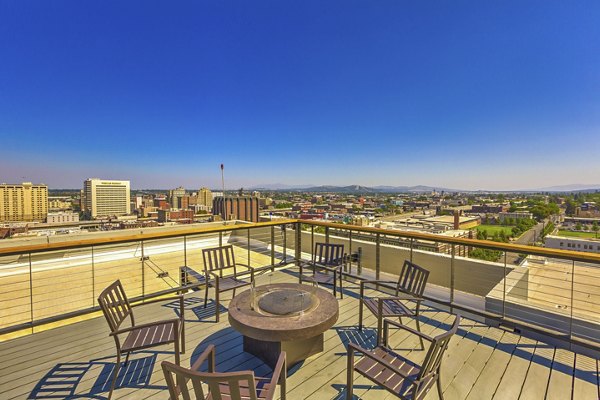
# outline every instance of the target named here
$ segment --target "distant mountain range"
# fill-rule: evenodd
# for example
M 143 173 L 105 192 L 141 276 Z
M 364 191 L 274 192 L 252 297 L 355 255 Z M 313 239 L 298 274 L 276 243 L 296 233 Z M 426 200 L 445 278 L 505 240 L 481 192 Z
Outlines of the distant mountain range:
M 420 185 L 416 186 L 382 186 L 368 187 L 360 185 L 339 186 L 329 185 L 314 186 L 306 185 L 295 185 L 295 186 L 279 184 L 270 184 L 268 185 L 259 185 L 249 188 L 249 190 L 273 190 L 296 191 L 300 191 L 318 193 L 375 193 L 422 193 L 434 191 L 456 192 L 460 192 L 461 190 L 441 188 L 435 188 L 433 187 Z
M 249 188 L 249 190 L 299 191 L 318 193 L 425 193 L 434 191 L 447 193 L 468 192 L 474 193 L 481 192 L 487 193 L 492 192 L 590 192 L 594 192 L 600 190 L 600 184 L 573 184 L 547 187 L 535 189 L 507 190 L 503 191 L 483 190 L 467 190 L 437 187 L 423 185 L 409 186 L 389 186 L 381 185 L 372 187 L 368 187 L 360 185 L 338 186 L 332 185 L 322 185 L 320 186 L 310 185 L 263 184 Z

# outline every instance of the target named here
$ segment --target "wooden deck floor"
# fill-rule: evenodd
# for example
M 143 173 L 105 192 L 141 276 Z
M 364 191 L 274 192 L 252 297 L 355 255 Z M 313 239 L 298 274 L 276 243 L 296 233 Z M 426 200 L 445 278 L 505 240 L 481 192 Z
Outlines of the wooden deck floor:
M 441 368 L 445 399 L 599 399 L 599 364 L 597 360 L 470 320 L 464 319 L 457 335 L 453 339 Z M 114 361 L 115 344 L 108 336 L 108 328 L 104 318 L 96 318 L 0 343 L 0 399 L 106 398 Z M 370 315 L 365 321 L 367 329 L 358 332 L 358 303 L 355 286 L 348 284 L 345 298 L 339 302 L 340 312 L 337 324 L 325 333 L 325 351 L 308 359 L 291 370 L 288 379 L 288 399 L 343 399 L 345 395 L 346 343 L 354 342 L 368 348 L 375 343 L 374 318 Z M 203 291 L 186 295 L 186 353 L 182 358 L 182 365 L 189 366 L 209 343 L 216 344 L 218 371 L 253 369 L 259 375 L 268 376 L 271 370 L 259 360 L 242 351 L 242 337 L 228 325 L 225 308 L 220 323 L 214 323 L 214 303 L 205 310 L 202 305 Z M 119 386 L 113 398 L 140 399 L 164 399 L 168 397 L 160 365 L 161 360 L 173 360 L 172 347 L 166 346 L 155 351 L 137 352 L 119 377 Z M 448 328 L 453 316 L 430 306 L 422 314 L 422 328 L 425 333 L 434 334 Z M 423 358 L 424 352 L 419 350 L 418 341 L 403 331 L 396 331 L 392 336 L 390 345 L 418 362 Z M 393 397 L 363 378 L 357 377 L 355 381 L 355 399 L 385 399 Z M 167 303 L 138 308 L 140 322 L 173 315 L 173 308 Z M 280 281 L 297 281 L 290 273 L 278 272 L 273 279 Z M 428 394 L 427 399 L 438 399 L 436 390 Z

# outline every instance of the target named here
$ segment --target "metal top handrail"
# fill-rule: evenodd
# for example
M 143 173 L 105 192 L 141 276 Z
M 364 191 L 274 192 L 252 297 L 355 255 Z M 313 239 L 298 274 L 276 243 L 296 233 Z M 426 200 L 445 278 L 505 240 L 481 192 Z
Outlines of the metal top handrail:
M 56 243 L 48 243 L 0 248 L 0 256 L 16 255 L 26 253 L 36 253 L 48 251 L 69 249 L 86 247 L 94 245 L 104 245 L 124 243 L 145 240 L 179 237 L 196 234 L 206 234 L 249 229 L 299 223 L 308 225 L 325 227 L 343 230 L 384 235 L 449 244 L 474 247 L 516 253 L 522 253 L 566 260 L 600 264 L 600 254 L 536 247 L 532 246 L 456 237 L 450 237 L 436 234 L 393 230 L 311 220 L 289 219 L 279 219 L 273 221 L 207 227 L 196 227 L 170 232 L 151 232 L 132 235 L 103 238 L 98 238 Z
M 298 221 L 289 219 L 256 223 L 247 223 L 236 225 L 229 225 L 206 227 L 196 227 L 169 232 L 150 232 L 104 238 L 97 238 L 68 241 L 56 243 L 47 243 L 0 248 L 0 256 L 4 256 L 28 253 L 33 253 L 86 247 L 94 245 L 104 245 L 125 243 L 146 240 L 180 237 L 189 235 L 225 232 L 272 226 L 278 226 L 284 224 L 291 224 Z

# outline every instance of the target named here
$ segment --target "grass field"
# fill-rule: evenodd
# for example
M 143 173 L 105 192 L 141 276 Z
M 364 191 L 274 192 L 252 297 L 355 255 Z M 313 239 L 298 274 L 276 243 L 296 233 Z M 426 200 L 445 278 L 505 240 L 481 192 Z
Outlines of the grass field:
M 593 232 L 577 232 L 566 230 L 559 230 L 558 232 L 558 236 L 572 237 L 587 238 L 596 238 L 596 234 Z
M 488 236 L 493 236 L 496 231 L 499 235 L 501 231 L 504 231 L 507 236 L 513 235 L 512 234 L 512 230 L 513 226 L 488 225 L 480 225 L 475 228 L 479 231 L 487 231 Z

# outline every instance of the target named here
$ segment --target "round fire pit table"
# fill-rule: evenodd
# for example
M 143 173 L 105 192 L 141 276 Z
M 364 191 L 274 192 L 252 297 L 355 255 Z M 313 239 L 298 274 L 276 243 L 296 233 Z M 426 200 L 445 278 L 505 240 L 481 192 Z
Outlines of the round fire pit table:
M 229 321 L 232 327 L 243 335 L 243 350 L 261 359 L 269 366 L 274 367 L 281 351 L 286 351 L 288 368 L 312 355 L 323 351 L 324 332 L 336 323 L 339 313 L 338 302 L 328 291 L 307 285 L 287 283 L 258 286 L 254 290 L 247 290 L 239 294 L 232 299 L 229 306 Z

